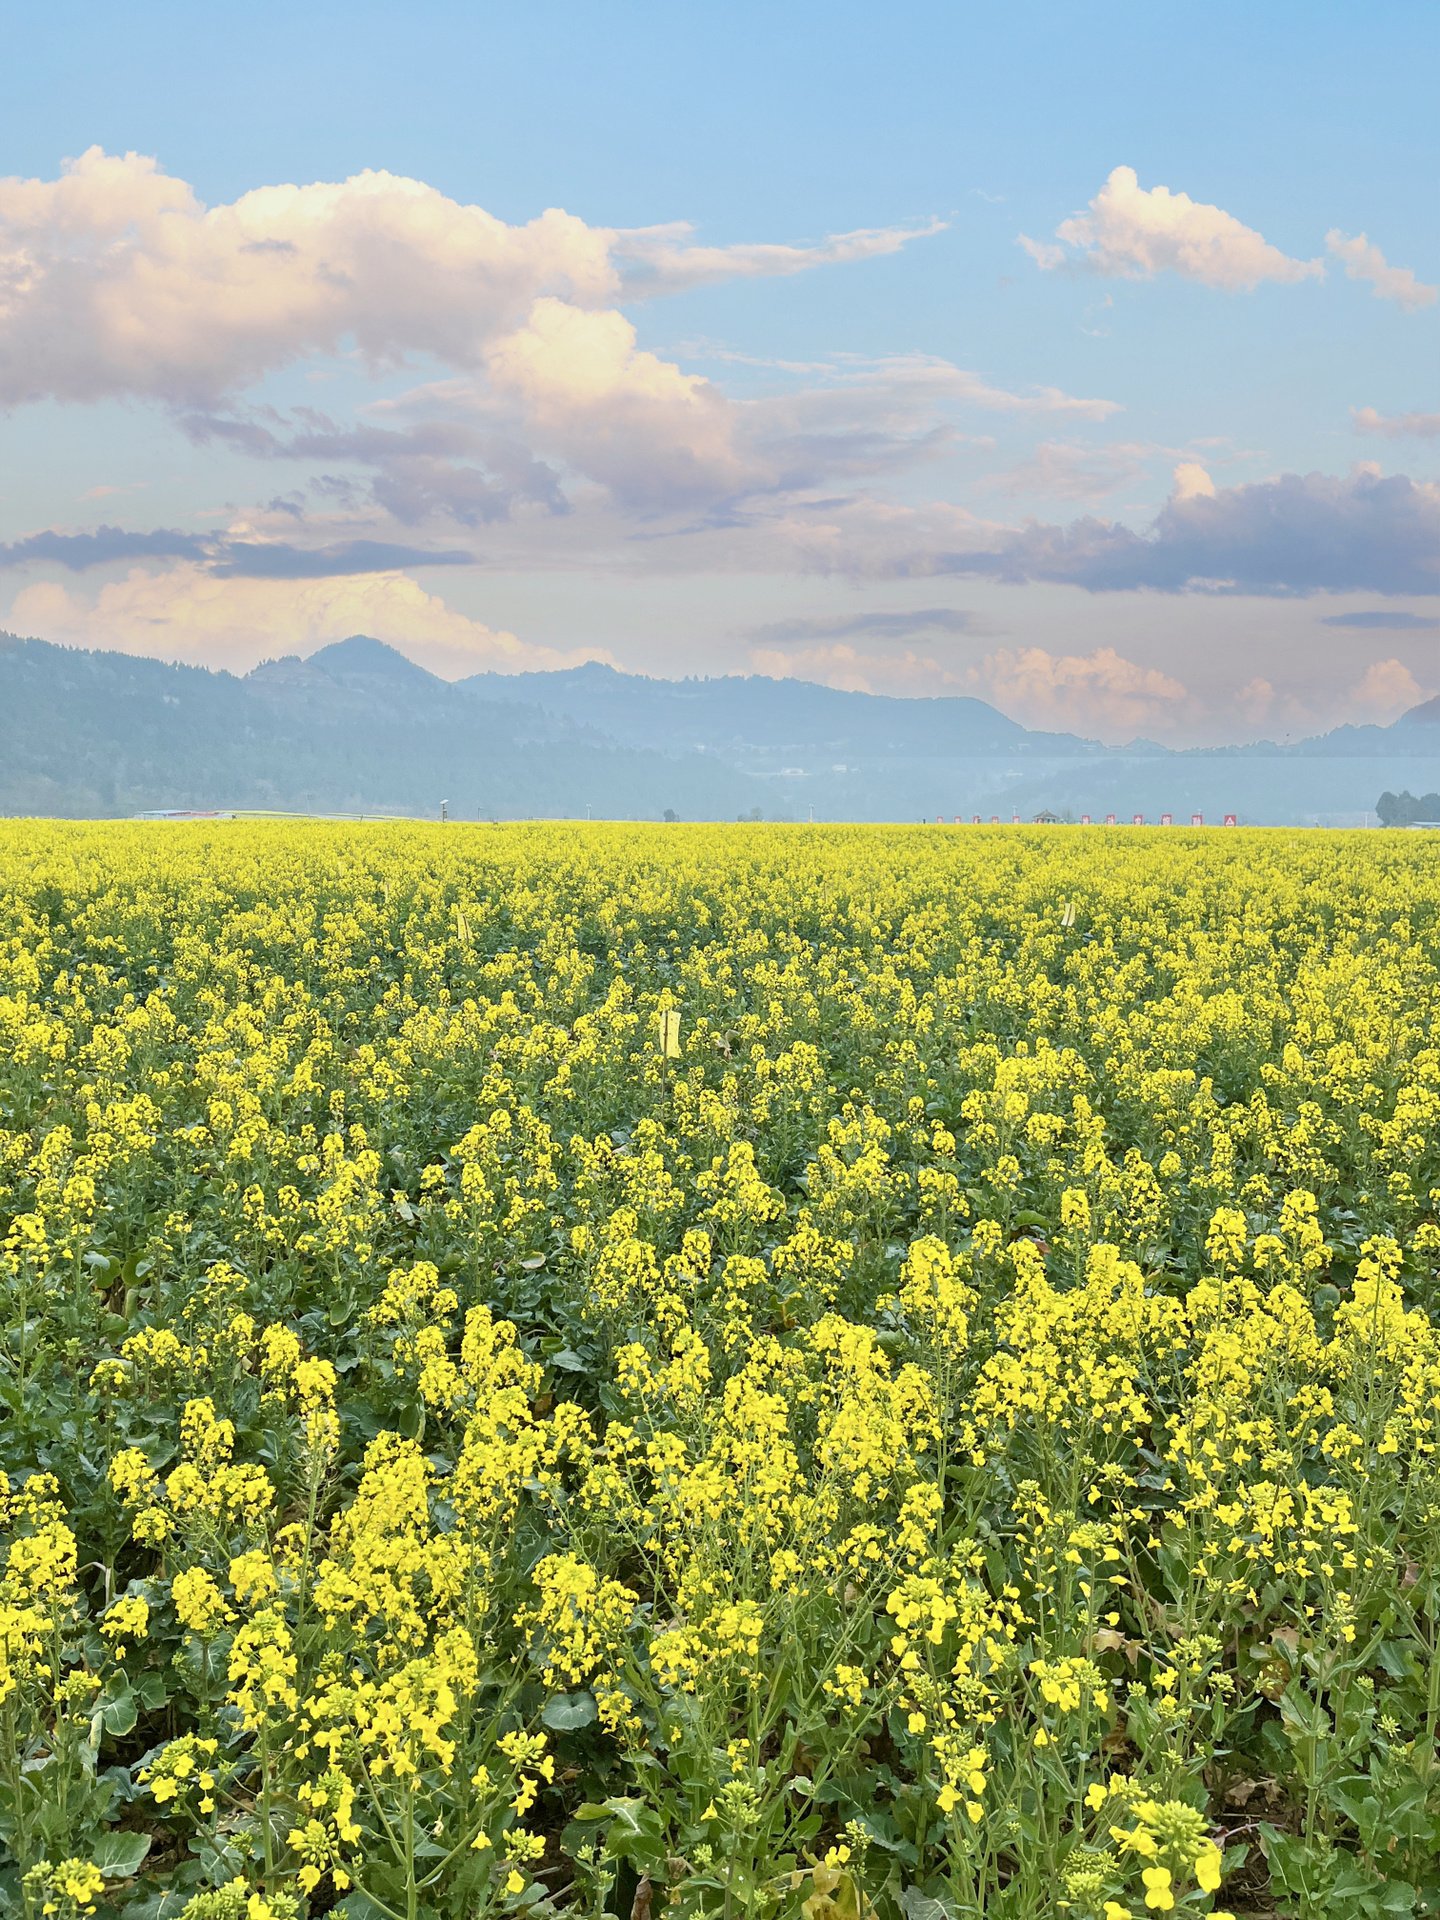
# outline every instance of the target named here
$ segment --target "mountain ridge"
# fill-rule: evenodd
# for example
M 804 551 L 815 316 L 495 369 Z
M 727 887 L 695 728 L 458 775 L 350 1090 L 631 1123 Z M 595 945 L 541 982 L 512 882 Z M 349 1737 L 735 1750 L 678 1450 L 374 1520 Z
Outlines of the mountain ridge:
M 244 674 L 0 634 L 0 811 L 76 815 L 241 805 L 289 810 L 437 812 L 444 801 L 453 817 L 764 817 L 867 820 L 1031 815 L 1236 814 L 1258 821 L 1362 822 L 1385 788 L 1440 789 L 1440 699 L 1420 703 L 1389 726 L 1347 725 L 1303 741 L 1175 750 L 1146 739 L 1111 748 L 1079 735 L 1032 730 L 971 695 L 885 696 L 760 675 L 692 676 L 679 680 L 627 673 L 607 663 L 443 680 L 390 643 L 357 633 L 312 651 L 266 659 Z
M 840 746 L 862 740 L 871 752 L 1016 751 L 1038 741 L 1054 752 L 1099 751 L 1098 745 L 1071 734 L 1040 734 L 972 696 L 946 695 L 907 697 L 835 689 L 813 682 L 760 675 L 691 676 L 678 680 L 627 673 L 594 661 L 578 667 L 510 675 L 485 671 L 454 683 L 465 692 L 493 698 L 501 685 L 513 684 L 526 699 L 576 718 L 582 712 L 617 738 L 637 744 L 658 726 L 709 750 L 741 743 L 753 751 L 802 744 Z
M 612 812 L 621 817 L 653 817 L 673 804 L 677 780 L 705 810 L 723 816 L 756 804 L 743 776 L 698 757 L 679 771 L 667 756 L 623 749 L 592 730 L 525 704 L 463 697 L 395 649 L 342 651 L 321 664 L 289 655 L 240 675 L 102 650 L 69 648 L 40 640 L 0 635 L 0 811 L 12 814 L 113 815 L 171 808 L 257 807 L 301 811 L 387 811 L 434 815 L 445 802 L 456 818 Z

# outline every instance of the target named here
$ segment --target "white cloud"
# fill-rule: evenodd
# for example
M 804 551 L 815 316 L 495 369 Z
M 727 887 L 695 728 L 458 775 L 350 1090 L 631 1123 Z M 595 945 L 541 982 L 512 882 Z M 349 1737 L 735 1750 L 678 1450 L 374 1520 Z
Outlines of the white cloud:
M 259 188 L 226 205 L 205 209 L 189 186 L 141 155 L 110 156 L 92 147 L 54 181 L 0 180 L 0 401 L 52 396 L 86 400 L 123 392 L 174 398 L 214 397 L 308 353 L 334 351 L 352 339 L 369 362 L 384 365 L 421 350 L 456 364 L 475 364 L 487 340 L 519 321 L 542 292 L 561 293 L 584 304 L 602 304 L 619 290 L 609 234 L 555 209 L 517 227 L 412 179 L 369 170 L 340 183 Z
M 846 690 L 917 695 L 968 694 L 982 698 L 1028 726 L 1121 740 L 1152 732 L 1167 738 L 1194 722 L 1200 704 L 1184 684 L 1158 667 L 1143 665 L 1107 645 L 1085 653 L 1056 653 L 1038 645 L 1002 648 L 967 666 L 947 662 L 931 653 L 912 648 L 892 652 L 838 643 L 800 648 L 754 648 L 748 657 L 751 670 L 777 677 L 812 681 Z M 1257 680 L 1245 693 L 1246 718 L 1262 719 L 1273 703 L 1274 689 Z
M 1020 392 L 997 386 L 980 373 L 958 367 L 942 357 L 917 354 L 887 356 L 847 368 L 838 363 L 837 372 L 859 383 L 932 396 L 989 411 L 1022 414 L 1059 414 L 1100 421 L 1123 409 L 1120 402 L 1074 396 L 1044 384 Z
M 586 313 L 558 299 L 546 298 L 535 303 L 524 327 L 496 342 L 487 352 L 487 366 L 496 384 L 524 395 L 541 413 L 551 406 L 583 408 L 622 398 L 668 406 L 692 404 L 707 384 L 698 376 L 683 374 L 676 366 L 636 347 L 635 327 L 618 312 Z
M 0 178 L 0 405 L 50 396 L 81 401 L 129 393 L 178 401 L 213 401 L 302 356 L 333 352 L 352 342 L 371 365 L 388 366 L 421 352 L 459 369 L 478 367 L 495 339 L 521 325 L 537 300 L 551 296 L 587 309 L 613 305 L 623 292 L 656 294 L 728 277 L 784 274 L 893 251 L 913 235 L 899 228 L 842 235 L 815 247 L 687 245 L 681 229 L 627 231 L 593 226 L 556 208 L 517 226 L 412 178 L 368 170 L 341 182 L 260 187 L 227 204 L 206 208 L 188 184 L 164 173 L 153 158 L 91 147 L 53 180 Z
M 1389 724 L 1434 691 L 1420 683 L 1408 665 L 1394 657 L 1370 662 L 1356 681 L 1346 686 L 1335 682 L 1320 687 L 1308 676 L 1278 687 L 1263 676 L 1252 679 L 1236 696 L 1235 707 L 1250 725 L 1265 728 L 1271 737 L 1313 735 L 1342 725 Z
M 495 527 L 518 518 L 549 522 L 596 508 L 653 519 L 773 515 L 775 502 L 911 468 L 963 442 L 958 426 L 968 410 L 1103 421 L 1117 404 L 1042 385 L 1017 391 L 935 356 L 831 357 L 807 387 L 740 398 L 642 347 L 617 300 L 737 276 L 784 275 L 895 251 L 914 233 L 870 228 L 806 247 L 695 245 L 688 228 L 600 229 L 554 209 L 519 227 L 407 177 L 370 171 L 337 183 L 264 187 L 210 209 L 152 159 L 90 149 L 53 180 L 0 180 L 0 406 L 49 395 L 78 402 L 131 394 L 175 404 L 193 441 L 224 445 L 242 458 L 310 461 L 312 498 L 353 518 L 348 534 L 384 539 L 386 519 Z M 350 427 L 303 406 L 288 418 L 238 398 L 247 386 L 292 361 L 352 348 L 374 370 L 421 356 L 441 362 L 445 374 Z M 306 508 L 300 492 L 279 505 L 297 522 Z
M 615 235 L 614 252 L 623 265 L 627 292 L 674 293 L 728 279 L 747 277 L 788 277 L 826 265 L 847 263 L 895 254 L 912 240 L 942 232 L 948 223 L 933 219 L 920 226 L 857 230 L 832 236 L 820 243 L 804 247 L 762 243 L 742 243 L 723 247 L 692 245 L 687 240 L 693 229 L 689 223 L 620 231 Z
M 1014 393 L 940 359 L 909 355 L 877 360 L 834 359 L 782 371 L 814 376 L 803 386 L 736 399 L 712 382 L 639 347 L 631 320 L 613 309 L 587 310 L 547 295 L 536 302 L 523 323 L 488 346 L 483 377 L 460 376 L 424 384 L 367 409 L 371 425 L 351 432 L 276 419 L 187 417 L 194 438 L 237 435 L 270 457 L 356 462 L 378 468 L 371 496 L 412 525 L 434 510 L 468 523 L 503 520 L 522 502 L 538 503 L 548 512 L 595 503 L 600 489 L 621 511 L 694 519 L 698 512 L 774 512 L 774 501 L 911 469 L 965 444 L 988 451 L 994 442 L 959 430 L 969 408 L 1103 420 L 1117 403 L 1073 396 L 1050 386 Z M 508 476 L 496 464 L 508 454 Z
M 1172 497 L 1177 503 L 1197 498 L 1214 498 L 1216 494 L 1214 482 L 1206 468 L 1198 462 L 1182 461 L 1174 468 Z
M 1236 710 L 1249 725 L 1256 726 L 1264 724 L 1276 710 L 1278 696 L 1274 683 L 1262 676 L 1254 676 L 1241 687 L 1235 697 Z
M 812 377 L 823 383 L 812 390 L 818 393 L 852 390 L 928 396 L 992 411 L 1041 414 L 1056 413 L 1102 421 L 1123 408 L 1120 402 L 1074 396 L 1048 384 L 1017 391 L 998 386 L 985 376 L 939 356 L 915 352 L 876 356 L 844 354 L 818 360 L 787 360 L 750 355 L 710 344 L 693 350 L 698 358 Z
M 1016 719 L 1041 728 L 1093 732 L 1112 739 L 1157 727 L 1168 730 L 1190 709 L 1190 694 L 1184 685 L 1158 668 L 1142 666 L 1106 645 L 1088 654 L 1056 655 L 1041 647 L 1006 648 L 992 654 L 966 675 L 973 687 Z
M 1415 411 L 1389 416 L 1383 415 L 1372 407 L 1352 409 L 1352 423 L 1357 432 L 1392 438 L 1410 437 L 1427 438 L 1440 438 L 1440 411 L 1427 413 Z
M 537 301 L 523 327 L 495 342 L 486 359 L 493 392 L 520 404 L 529 436 L 542 452 L 554 452 L 588 477 L 601 482 L 623 505 L 660 507 L 726 493 L 754 478 L 733 448 L 733 407 L 709 382 L 637 347 L 634 326 L 618 311 L 587 312 L 551 296 Z
M 1250 290 L 1263 281 L 1294 282 L 1324 275 L 1323 262 L 1294 260 L 1225 210 L 1163 187 L 1141 189 L 1135 169 L 1118 165 L 1084 212 L 1069 217 L 1056 230 L 1056 242 L 1037 242 L 1022 234 L 1020 242 L 1043 269 L 1078 268 L 1110 277 L 1148 279 L 1165 270 L 1225 291 Z
M 358 632 L 394 643 L 434 671 L 452 677 L 490 667 L 503 671 L 567 665 L 608 655 L 583 648 L 567 654 L 529 644 L 454 609 L 401 572 L 301 581 L 219 577 L 189 565 L 161 571 L 136 569 L 87 598 L 49 580 L 33 583 L 16 595 L 4 623 L 10 631 L 48 639 L 243 671 L 263 657 L 299 652 Z
M 1419 281 L 1413 270 L 1389 265 L 1380 247 L 1369 241 L 1367 235 L 1347 236 L 1337 228 L 1326 234 L 1326 245 L 1330 253 L 1344 264 L 1347 279 L 1369 282 L 1377 298 L 1393 301 L 1407 311 L 1414 311 L 1434 304 L 1440 296 L 1440 288 Z

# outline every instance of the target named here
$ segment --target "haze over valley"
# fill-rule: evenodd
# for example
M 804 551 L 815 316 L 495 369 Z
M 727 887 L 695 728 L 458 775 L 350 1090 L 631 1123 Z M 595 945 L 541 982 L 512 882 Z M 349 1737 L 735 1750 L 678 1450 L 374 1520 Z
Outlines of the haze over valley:
M 899 821 L 945 815 L 1145 817 L 1236 814 L 1250 823 L 1366 825 L 1383 790 L 1440 788 L 1440 699 L 1421 704 L 1390 725 L 1357 724 L 1291 743 L 1178 751 L 1143 739 L 1112 747 L 1073 733 L 1031 730 L 975 697 L 889 697 L 755 675 L 667 680 L 623 673 L 605 664 L 441 680 L 389 645 L 362 635 L 263 663 L 240 675 L 0 635 L 0 808 L 9 813 L 102 816 L 166 809 L 375 812 L 462 818 L 594 817 Z

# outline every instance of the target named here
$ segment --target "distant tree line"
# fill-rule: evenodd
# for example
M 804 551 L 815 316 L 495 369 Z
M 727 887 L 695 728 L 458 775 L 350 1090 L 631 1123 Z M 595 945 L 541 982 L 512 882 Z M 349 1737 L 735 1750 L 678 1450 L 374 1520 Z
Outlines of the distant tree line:
M 1382 793 L 1375 806 L 1381 826 L 1407 826 L 1420 822 L 1440 822 L 1440 793 L 1431 791 L 1417 797 L 1404 789 L 1398 794 L 1388 791 Z

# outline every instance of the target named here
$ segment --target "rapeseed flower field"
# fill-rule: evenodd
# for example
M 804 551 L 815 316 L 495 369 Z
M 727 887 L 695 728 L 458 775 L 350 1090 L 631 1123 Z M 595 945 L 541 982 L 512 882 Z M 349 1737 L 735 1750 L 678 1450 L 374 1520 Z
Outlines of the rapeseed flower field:
M 0 1906 L 17 1914 L 207 1920 L 578 1914 L 830 1920 L 1139 1920 L 1151 1914 L 1407 1915 L 1440 1912 L 1440 1293 L 1440 867 L 1421 836 L 955 829 L 6 825 L 0 842 Z

